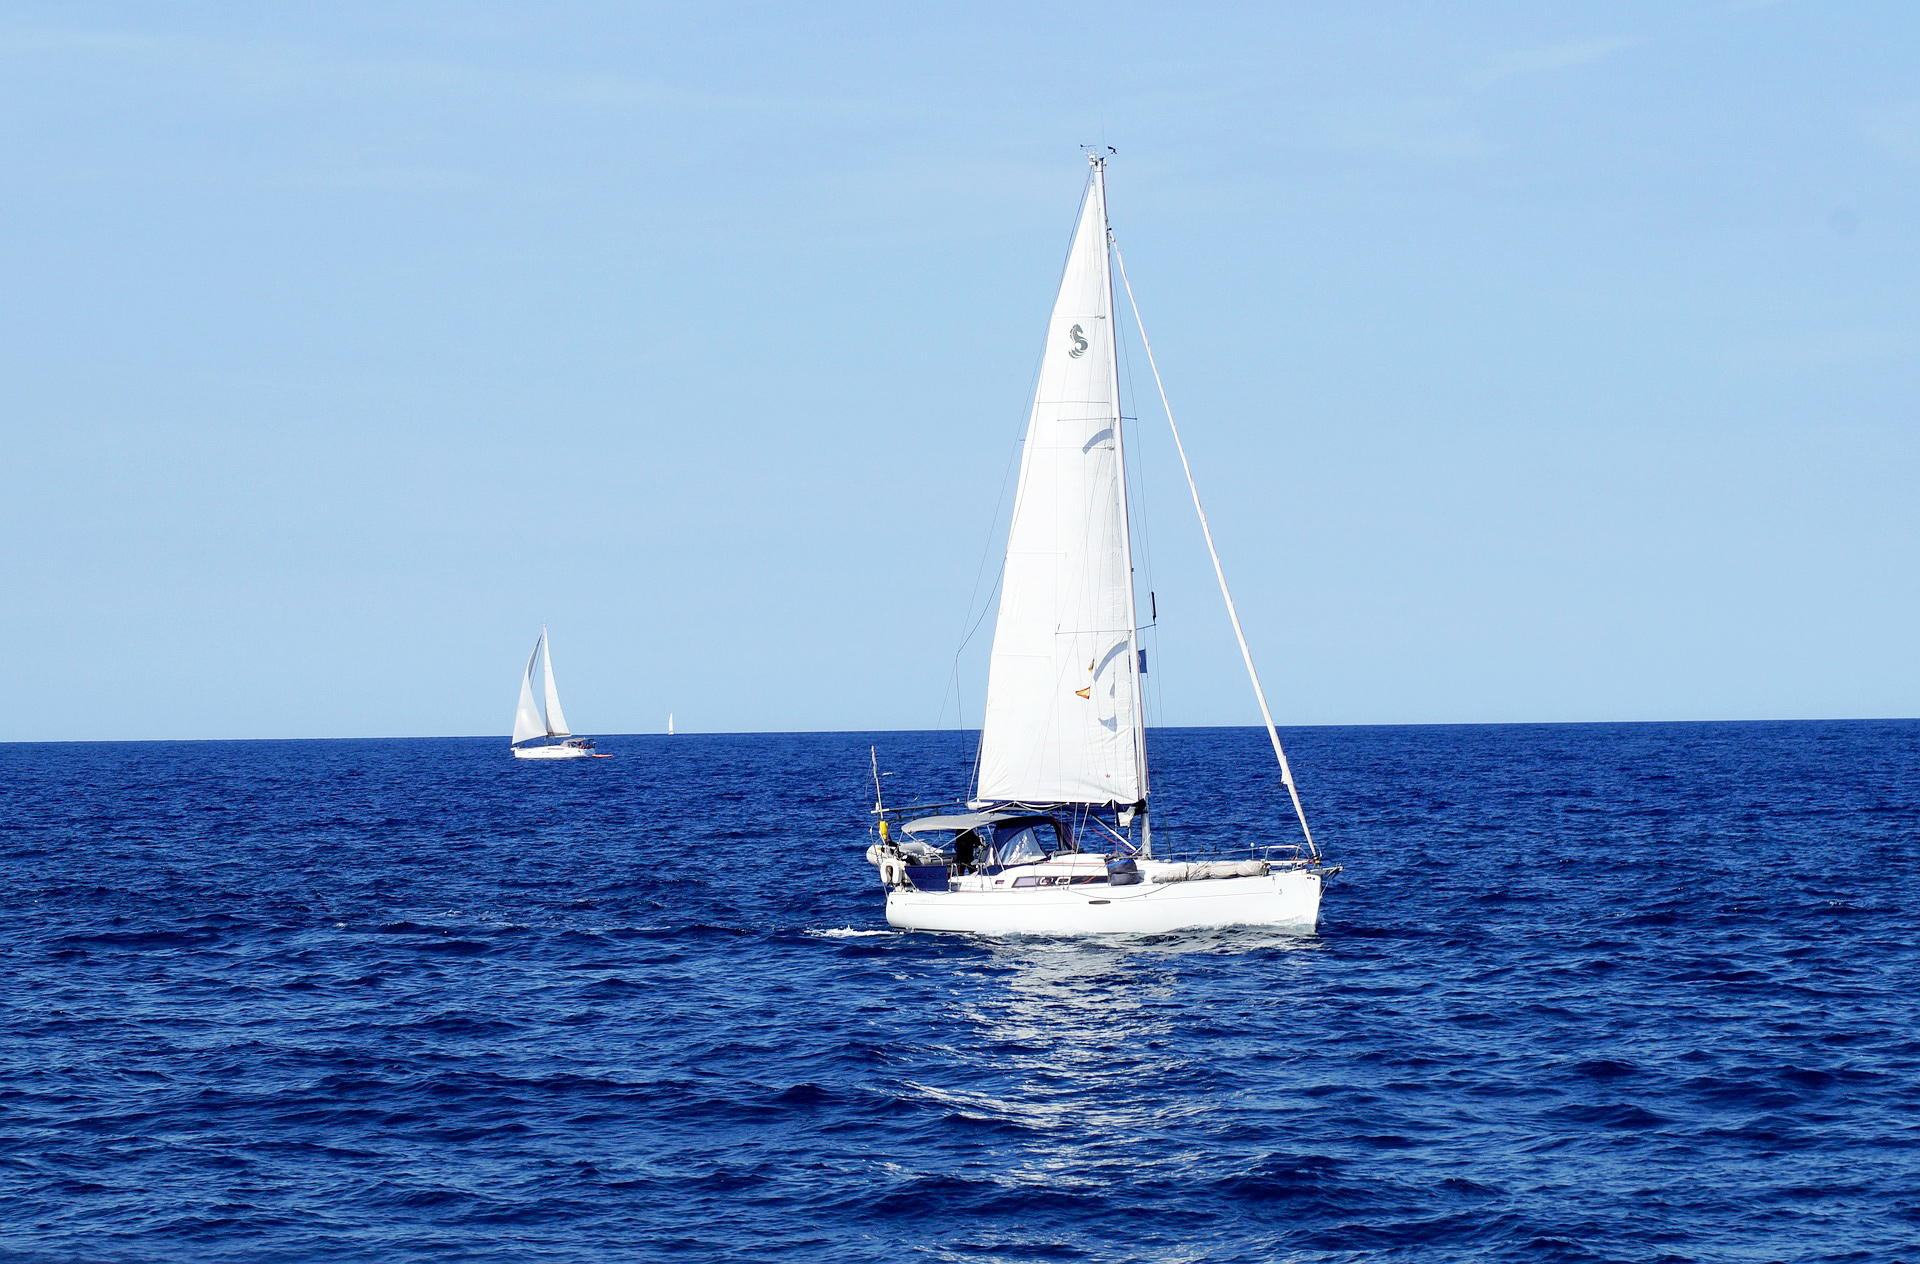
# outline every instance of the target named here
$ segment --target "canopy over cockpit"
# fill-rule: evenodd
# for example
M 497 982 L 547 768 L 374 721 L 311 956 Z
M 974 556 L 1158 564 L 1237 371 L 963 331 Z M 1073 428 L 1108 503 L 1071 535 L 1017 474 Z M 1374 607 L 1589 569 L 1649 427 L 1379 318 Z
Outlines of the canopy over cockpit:
M 1004 811 L 947 814 L 916 819 L 901 826 L 911 842 L 924 843 L 930 836 L 952 834 L 951 844 L 943 840 L 938 845 L 943 853 L 950 850 L 956 862 L 964 868 L 977 864 L 1000 866 L 1036 863 L 1056 853 L 1076 851 L 1072 836 L 1063 823 L 1054 817 L 1037 813 Z
M 905 833 L 910 834 L 971 830 L 1005 821 L 1017 820 L 1024 814 L 1001 812 L 971 812 L 927 817 L 908 822 L 902 828 Z M 1031 819 L 1047 819 L 1042 816 Z

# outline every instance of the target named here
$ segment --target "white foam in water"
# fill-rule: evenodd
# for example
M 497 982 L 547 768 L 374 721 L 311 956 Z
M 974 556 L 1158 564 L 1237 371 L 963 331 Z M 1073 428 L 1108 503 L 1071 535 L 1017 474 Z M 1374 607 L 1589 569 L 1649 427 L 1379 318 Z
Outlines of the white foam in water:
M 811 936 L 829 938 L 844 938 L 888 936 L 904 933 L 896 930 L 857 929 L 849 927 L 827 929 L 809 929 L 805 933 Z

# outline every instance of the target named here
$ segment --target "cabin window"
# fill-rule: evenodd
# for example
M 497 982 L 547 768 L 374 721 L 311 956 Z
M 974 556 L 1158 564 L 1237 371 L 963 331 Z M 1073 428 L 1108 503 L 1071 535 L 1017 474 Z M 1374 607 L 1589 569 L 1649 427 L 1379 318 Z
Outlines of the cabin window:
M 1046 859 L 1047 851 L 1038 828 L 1031 826 L 1026 826 L 999 841 L 999 858 L 1002 865 L 1013 865 L 1037 862 Z

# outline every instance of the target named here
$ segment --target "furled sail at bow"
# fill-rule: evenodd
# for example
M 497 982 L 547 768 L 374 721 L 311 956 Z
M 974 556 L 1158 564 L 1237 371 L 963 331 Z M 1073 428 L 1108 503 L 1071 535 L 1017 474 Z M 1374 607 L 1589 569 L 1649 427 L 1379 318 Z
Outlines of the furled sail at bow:
M 541 646 L 543 662 L 545 711 L 547 723 L 546 732 L 549 737 L 563 738 L 571 736 L 558 696 L 551 660 L 550 638 L 543 627 Z
M 1096 159 L 1053 313 L 1025 442 L 991 660 L 976 793 L 979 800 L 1037 803 L 1135 803 L 1146 797 L 1145 748 L 1125 488 L 1103 164 Z

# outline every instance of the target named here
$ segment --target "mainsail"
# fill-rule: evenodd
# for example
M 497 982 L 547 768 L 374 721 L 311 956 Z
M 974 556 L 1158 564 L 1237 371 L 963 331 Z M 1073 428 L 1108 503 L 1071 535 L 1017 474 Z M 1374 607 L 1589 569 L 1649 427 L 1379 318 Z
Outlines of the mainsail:
M 1134 804 L 1147 796 L 1147 777 L 1117 374 L 1103 160 L 1095 158 L 1051 322 L 1026 438 L 1004 570 L 1001 599 L 991 659 L 976 792 L 979 801 Z
M 541 644 L 537 642 L 524 673 L 515 714 L 511 743 L 515 745 L 546 735 L 546 724 L 538 709 L 532 685 L 535 667 Z

